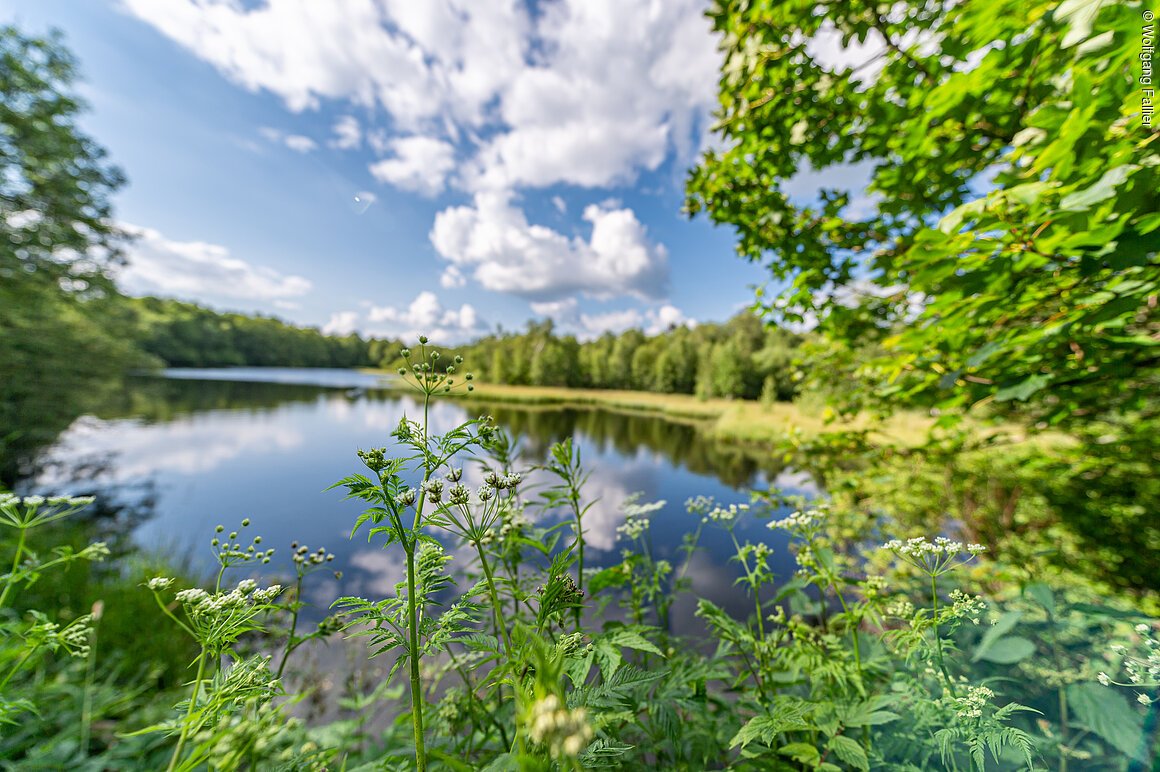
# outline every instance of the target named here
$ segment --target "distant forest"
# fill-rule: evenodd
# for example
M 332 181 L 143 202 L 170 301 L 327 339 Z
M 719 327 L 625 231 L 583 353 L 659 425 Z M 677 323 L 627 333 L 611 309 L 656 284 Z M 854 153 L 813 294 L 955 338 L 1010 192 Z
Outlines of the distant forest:
M 397 351 L 400 344 L 379 340 L 366 340 L 355 334 L 344 336 L 325 335 L 317 328 L 295 326 L 272 317 L 219 312 L 194 304 L 176 300 L 147 297 L 129 299 L 135 321 L 137 343 L 140 349 L 170 367 L 283 366 L 288 367 L 357 367 L 377 365 L 387 351 Z
M 637 328 L 583 342 L 571 335 L 558 335 L 552 320 L 531 321 L 524 332 L 497 333 L 458 348 L 470 372 L 483 381 L 506 384 L 632 390 L 748 399 L 791 400 L 796 392 L 795 361 L 804 337 L 764 324 L 754 315 L 742 312 L 724 324 L 704 324 L 691 329 L 681 326 L 650 337 Z M 380 367 L 395 370 L 403 342 L 363 338 L 357 335 L 327 336 L 316 328 L 294 326 L 270 317 L 218 312 L 195 304 L 159 298 L 132 299 L 139 348 L 168 366 L 177 367 L 270 366 L 311 367 Z

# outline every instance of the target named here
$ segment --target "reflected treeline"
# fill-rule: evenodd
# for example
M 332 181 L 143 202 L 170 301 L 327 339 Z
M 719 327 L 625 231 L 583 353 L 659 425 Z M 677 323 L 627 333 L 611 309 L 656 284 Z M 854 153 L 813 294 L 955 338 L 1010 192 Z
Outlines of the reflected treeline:
M 524 409 L 506 404 L 475 403 L 484 407 L 500 426 L 521 439 L 525 460 L 535 463 L 544 460 L 551 445 L 570 436 L 581 435 L 605 449 L 613 449 L 622 455 L 631 456 L 643 448 L 659 453 L 672 464 L 683 467 L 694 473 L 715 476 L 727 485 L 740 488 L 752 485 L 760 472 L 772 479 L 785 468 L 781 458 L 770 454 L 713 441 L 693 424 L 671 421 L 659 416 L 616 412 L 595 408 L 540 408 Z
M 214 410 L 238 410 L 271 408 L 290 403 L 311 403 L 324 394 L 334 393 L 334 389 L 309 385 L 214 380 L 180 380 L 148 376 L 130 378 L 127 388 L 105 403 L 96 414 L 102 418 L 139 417 L 146 420 L 163 422 L 179 416 Z
M 13 488 L 19 480 L 31 476 L 35 458 L 81 415 L 97 412 L 112 399 L 128 390 L 126 383 L 120 378 L 91 377 L 77 380 L 45 378 L 27 388 L 16 390 L 5 387 L 0 388 L 0 487 Z

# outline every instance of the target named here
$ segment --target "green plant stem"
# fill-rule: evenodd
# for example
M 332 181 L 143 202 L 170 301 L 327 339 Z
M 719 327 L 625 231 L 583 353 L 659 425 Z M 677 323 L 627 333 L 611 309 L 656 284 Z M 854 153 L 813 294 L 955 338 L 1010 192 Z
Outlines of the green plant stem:
M 757 640 L 758 644 L 755 648 L 755 654 L 759 668 L 764 669 L 765 664 L 762 652 L 765 642 L 765 635 L 763 617 L 763 610 L 759 595 L 759 588 L 752 572 L 749 567 L 747 559 L 742 559 L 741 564 L 746 574 L 746 579 L 753 593 L 757 620 L 758 634 Z M 731 527 L 729 533 L 736 552 L 740 559 L 742 551 Z
M 297 579 L 294 600 L 291 625 L 289 630 L 287 642 L 283 657 L 276 675 L 276 677 L 280 682 L 290 655 L 297 647 L 295 642 L 296 630 L 299 618 L 300 600 L 302 577 L 300 574 Z
M 504 643 L 505 654 L 510 660 L 512 656 L 512 647 L 509 634 L 506 627 L 503 623 L 503 614 L 492 570 L 487 561 L 481 545 L 476 541 L 476 548 L 489 590 L 496 627 L 500 634 Z
M 99 617 L 93 620 L 92 630 L 89 641 L 90 648 L 88 654 L 85 679 L 82 700 L 80 750 L 83 758 L 87 758 L 91 734 L 93 686 L 97 648 Z
M 0 681 L 0 690 L 3 690 L 11 679 L 23 666 L 31 657 L 35 650 L 30 648 L 15 664 L 4 677 L 3 681 Z
M 509 664 L 513 661 L 512 646 L 507 628 L 503 623 L 502 609 L 494 580 L 493 573 L 487 561 L 481 545 L 476 541 L 476 549 L 488 586 L 497 628 L 504 643 L 504 650 Z M 525 750 L 523 734 L 520 730 L 517 721 L 513 749 L 518 748 L 520 755 L 523 755 Z M 500 692 L 502 700 L 502 687 Z
M 206 646 L 202 645 L 198 660 L 198 668 L 193 685 L 193 690 L 187 712 L 182 724 L 182 728 L 177 745 L 167 768 L 167 772 L 172 772 L 176 769 L 186 743 L 193 714 L 196 709 L 197 701 L 205 671 L 207 656 Z
M 25 546 L 27 529 L 20 526 L 16 548 L 8 579 L 0 596 L 0 609 L 4 606 L 12 587 L 15 582 L 15 574 L 19 567 Z
M 188 626 L 177 618 L 165 605 L 156 591 L 153 591 L 154 598 L 162 612 L 194 639 L 198 639 L 197 634 Z
M 943 654 L 941 636 L 939 629 L 938 616 L 938 609 L 937 578 L 933 573 L 931 576 L 931 586 L 933 609 L 933 619 L 935 638 L 936 655 L 940 670 L 945 680 L 945 682 L 952 696 L 957 698 L 957 693 L 952 680 L 946 668 Z
M 584 564 L 585 542 L 582 524 L 582 517 L 579 505 L 579 491 L 573 486 L 570 499 L 576 525 L 577 567 L 577 586 L 582 596 L 584 583 Z M 577 606 L 574 610 L 575 621 L 577 632 L 581 629 L 582 606 Z
M 407 564 L 408 609 L 408 627 L 410 655 L 409 660 L 410 690 L 412 709 L 412 718 L 415 746 L 416 768 L 421 772 L 426 771 L 426 760 L 424 736 L 423 705 L 423 698 L 420 674 L 418 625 L 416 591 L 415 543 L 406 546 Z

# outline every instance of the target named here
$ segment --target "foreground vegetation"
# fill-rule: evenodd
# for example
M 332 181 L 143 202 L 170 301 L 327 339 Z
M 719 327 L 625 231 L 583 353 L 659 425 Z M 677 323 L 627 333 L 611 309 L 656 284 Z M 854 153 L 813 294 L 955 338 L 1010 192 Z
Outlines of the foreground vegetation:
M 242 526 L 209 535 L 221 570 L 204 590 L 165 573 L 145 579 L 135 592 L 156 599 L 153 615 L 196 650 L 185 694 L 126 687 L 133 674 L 110 671 L 96 648 L 105 602 L 80 617 L 59 606 L 5 615 L 0 657 L 4 756 L 17 765 L 142 764 L 157 768 L 354 768 L 573 769 L 597 767 L 703 769 L 1038 768 L 1119 769 L 1129 759 L 1149 759 L 1156 741 L 1144 729 L 1144 710 L 1157 695 L 1156 627 L 1131 607 L 1100 603 L 1089 587 L 989 561 L 987 545 L 916 535 L 896 519 L 869 520 L 836 497 L 832 502 L 785 502 L 775 490 L 756 492 L 750 504 L 721 505 L 701 497 L 686 503 L 694 523 L 678 563 L 654 558 L 650 549 L 651 502 L 624 501 L 621 563 L 601 570 L 584 569 L 587 496 L 582 459 L 570 441 L 558 444 L 539 470 L 521 470 L 516 444 L 484 416 L 436 436 L 426 424 L 431 398 L 472 380 L 455 374 L 463 366 L 422 345 L 408 356 L 408 377 L 423 397 L 423 415 L 403 419 L 393 434 L 398 455 L 385 448 L 358 451 L 364 469 L 335 484 L 367 505 L 353 531 L 401 556 L 406 572 L 392 596 L 335 599 L 336 614 L 309 631 L 299 628 L 303 586 L 314 572 L 334 569 L 326 550 L 295 544 L 288 587 L 255 582 L 279 555 Z M 366 642 L 368 655 L 386 657 L 406 688 L 387 680 L 351 699 L 352 718 L 310 727 L 287 717 L 305 694 L 290 691 L 286 663 L 304 643 L 340 632 Z M 1 521 L 14 536 L 11 570 L 2 578 L 0 612 L 13 607 L 36 581 L 79 561 L 100 561 L 109 553 L 105 543 L 42 552 L 36 537 L 91 501 L 4 495 Z M 691 588 L 689 570 L 706 529 L 722 529 L 733 538 L 740 588 L 754 603 L 749 619 L 735 619 L 702 598 L 696 608 L 708 631 L 701 643 L 679 640 L 668 630 L 672 603 Z M 771 544 L 789 544 L 798 565 L 795 575 L 779 578 L 770 571 Z M 770 529 L 769 542 L 740 541 L 735 528 L 745 518 L 763 519 Z M 395 701 L 398 720 L 379 727 L 366 722 L 375 710 Z M 34 714 L 40 734 L 12 732 Z M 530 471 L 544 484 L 526 490 Z M 478 469 L 459 466 L 478 455 Z

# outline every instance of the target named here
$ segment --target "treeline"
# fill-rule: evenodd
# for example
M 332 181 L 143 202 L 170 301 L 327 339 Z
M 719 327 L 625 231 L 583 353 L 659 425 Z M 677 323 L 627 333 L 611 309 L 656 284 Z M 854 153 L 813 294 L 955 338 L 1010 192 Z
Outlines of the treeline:
M 694 328 L 676 327 L 651 338 L 636 328 L 618 334 L 608 333 L 585 343 L 570 335 L 557 335 L 552 320 L 529 323 L 526 332 L 490 335 L 460 349 L 472 373 L 486 381 L 503 384 L 637 390 L 662 393 L 693 394 L 700 396 L 789 401 L 796 394 L 798 381 L 794 361 L 804 340 L 803 336 L 765 325 L 753 315 L 745 311 L 723 324 L 703 324 Z M 392 351 L 382 365 L 391 368 L 398 367 L 397 352 Z
M 398 351 L 398 344 L 375 339 L 366 340 L 355 334 L 336 336 L 325 335 L 318 328 L 293 326 L 273 317 L 218 312 L 195 304 L 176 300 L 149 297 L 129 299 L 137 321 L 137 342 L 141 350 L 171 367 L 274 366 L 293 367 L 350 367 L 371 366 L 381 361 L 387 351 Z

